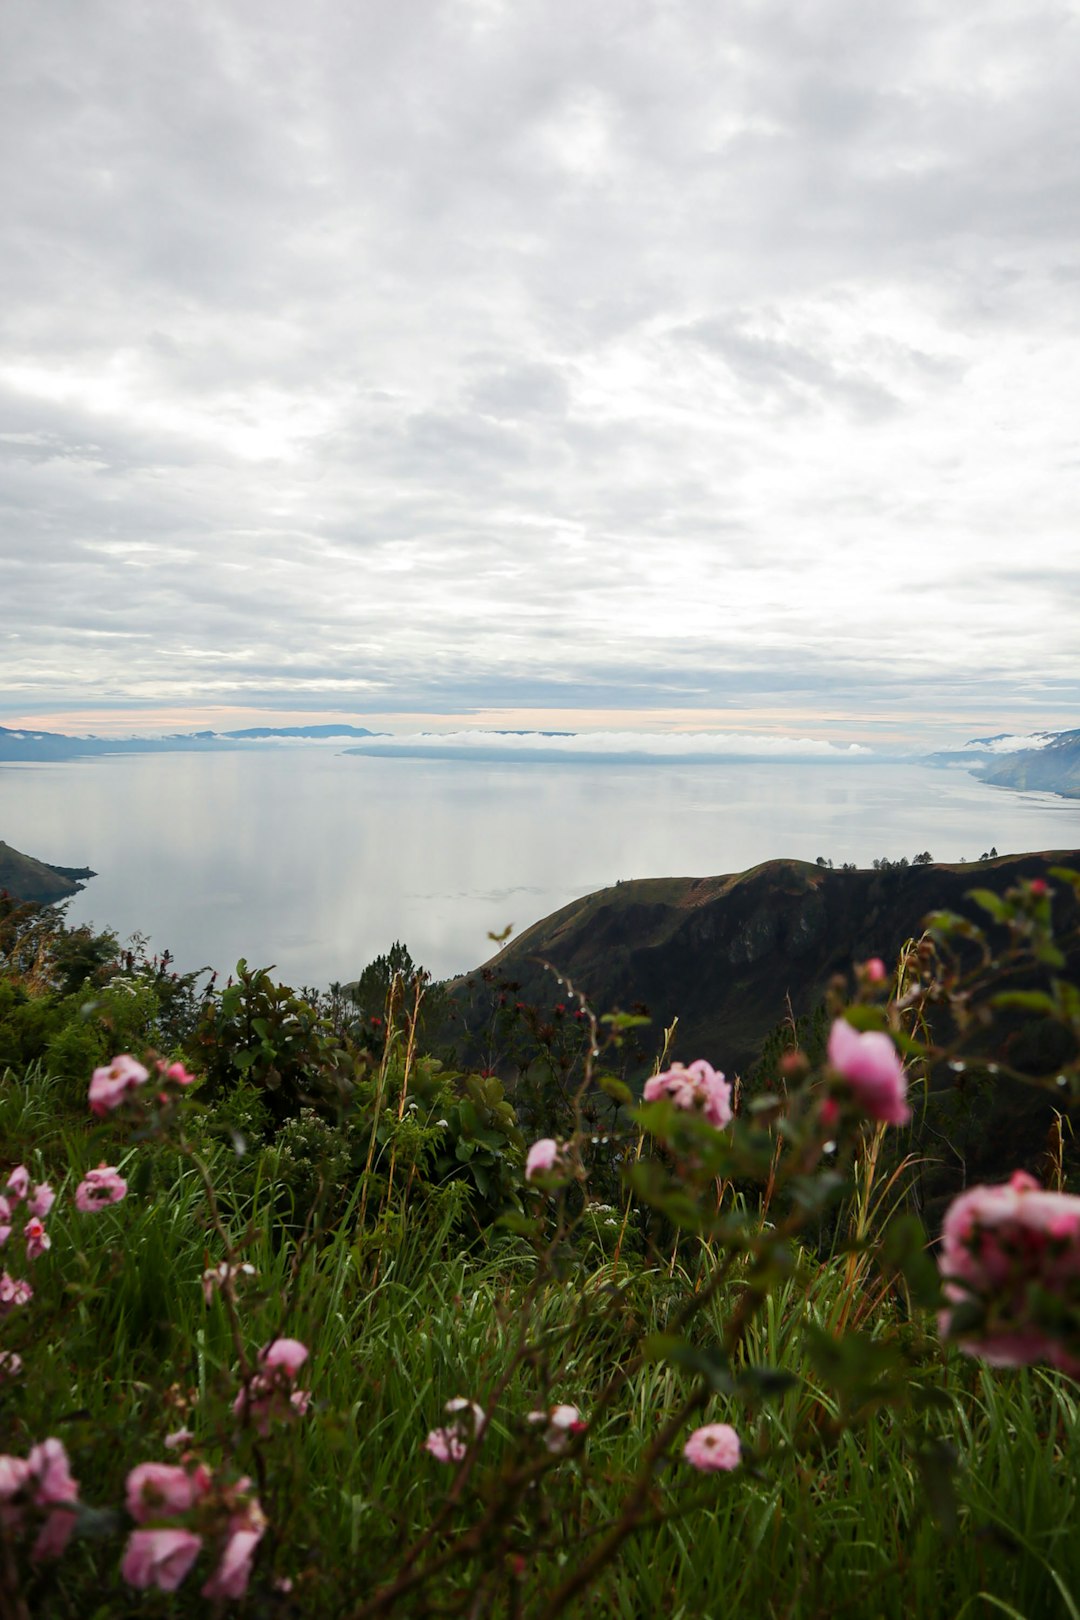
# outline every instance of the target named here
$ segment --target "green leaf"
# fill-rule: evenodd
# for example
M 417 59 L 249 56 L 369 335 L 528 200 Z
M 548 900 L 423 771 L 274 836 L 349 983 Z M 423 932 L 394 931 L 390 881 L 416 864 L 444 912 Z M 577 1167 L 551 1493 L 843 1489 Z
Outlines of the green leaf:
M 602 1091 L 622 1106 L 631 1106 L 634 1101 L 634 1095 L 628 1086 L 620 1079 L 613 1075 L 607 1074 L 601 1074 L 596 1077 L 596 1082 Z
M 974 902 L 998 922 L 1006 922 L 1015 915 L 1015 908 L 1012 904 L 988 889 L 978 888 L 966 892 L 966 897 Z
M 1002 991 L 990 998 L 990 1006 L 999 1009 L 1013 1008 L 1035 1012 L 1053 1014 L 1057 1009 L 1053 998 L 1045 992 L 1037 991 Z
M 531 1239 L 538 1237 L 542 1231 L 542 1223 L 536 1219 L 532 1219 L 512 1209 L 508 1209 L 496 1218 L 495 1225 L 523 1237 Z
M 937 1265 L 927 1251 L 928 1240 L 924 1229 L 917 1216 L 912 1213 L 907 1213 L 895 1218 L 889 1223 L 879 1249 L 879 1263 L 886 1272 L 897 1271 L 904 1277 L 915 1303 L 928 1310 L 940 1305 L 941 1281 Z
M 646 1016 L 617 1012 L 612 1014 L 606 1014 L 601 1017 L 600 1022 L 609 1025 L 614 1029 L 620 1032 L 644 1026 L 651 1025 L 652 1019 Z
M 783 1369 L 767 1366 L 747 1366 L 740 1371 L 737 1378 L 737 1385 L 740 1390 L 747 1390 L 763 1400 L 781 1396 L 801 1381 L 797 1376 Z
M 861 1032 L 874 1031 L 888 1031 L 888 1023 L 884 1010 L 878 1007 L 862 1005 L 853 1005 L 845 1009 L 844 1018 L 851 1026 Z

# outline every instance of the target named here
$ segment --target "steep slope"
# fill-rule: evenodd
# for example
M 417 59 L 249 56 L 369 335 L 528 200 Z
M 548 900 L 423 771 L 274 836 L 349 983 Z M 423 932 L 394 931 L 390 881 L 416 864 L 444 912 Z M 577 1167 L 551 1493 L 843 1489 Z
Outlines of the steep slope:
M 1066 797 L 1080 798 L 1080 729 L 1058 734 L 1044 746 L 1007 755 L 981 772 L 982 779 L 989 783 L 1022 790 L 1053 792 Z
M 95 875 L 89 868 L 76 869 L 53 866 L 22 854 L 0 839 L 0 890 L 19 900 L 45 904 L 72 897 L 83 887 L 83 881 Z
M 704 1054 L 730 1072 L 745 1071 L 759 1055 L 763 1040 L 791 1008 L 797 1016 L 814 1011 L 831 976 L 872 955 L 893 959 L 908 938 L 919 935 L 924 915 L 942 906 L 980 916 L 965 895 L 977 885 L 1001 892 L 1020 877 L 1044 876 L 1051 864 L 1078 865 L 1080 851 L 1013 856 L 959 866 L 934 865 L 842 872 L 792 860 L 774 860 L 740 874 L 698 879 L 652 879 L 625 882 L 577 900 L 529 928 L 486 965 L 494 974 L 520 984 L 519 998 L 547 1007 L 560 998 L 546 961 L 585 991 L 598 1011 L 644 1003 L 658 1032 L 679 1016 L 675 1056 L 688 1061 Z M 474 991 L 463 978 L 451 987 L 468 1025 Z

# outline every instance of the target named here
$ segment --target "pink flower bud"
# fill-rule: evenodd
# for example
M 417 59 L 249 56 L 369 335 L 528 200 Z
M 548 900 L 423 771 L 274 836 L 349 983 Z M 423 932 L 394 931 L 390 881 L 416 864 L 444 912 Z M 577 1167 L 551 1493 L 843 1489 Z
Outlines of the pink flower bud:
M 264 1367 L 272 1370 L 281 1369 L 290 1379 L 295 1377 L 310 1355 L 306 1346 L 295 1339 L 280 1338 L 273 1341 L 260 1352 L 259 1360 Z
M 858 1032 L 843 1018 L 835 1020 L 830 1033 L 827 1054 L 829 1064 L 848 1085 L 857 1103 L 869 1118 L 890 1124 L 901 1125 L 910 1121 L 911 1112 L 906 1103 L 907 1080 L 903 1065 L 891 1038 L 882 1031 Z
M 539 1174 L 545 1174 L 553 1171 L 560 1162 L 561 1154 L 560 1145 L 553 1139 L 545 1138 L 537 1140 L 530 1148 L 526 1159 L 525 1174 L 526 1180 L 533 1180 Z
M 6 1184 L 6 1191 L 12 1200 L 20 1202 L 27 1196 L 30 1182 L 29 1173 L 25 1165 L 18 1165 L 10 1174 Z
M 157 1068 L 162 1078 L 173 1081 L 175 1084 L 186 1087 L 196 1082 L 197 1076 L 187 1071 L 182 1062 L 176 1062 L 166 1065 L 163 1059 L 158 1061 Z
M 51 1247 L 51 1240 L 47 1234 L 41 1220 L 35 1217 L 25 1222 L 24 1233 L 27 1249 L 27 1259 L 33 1261 Z

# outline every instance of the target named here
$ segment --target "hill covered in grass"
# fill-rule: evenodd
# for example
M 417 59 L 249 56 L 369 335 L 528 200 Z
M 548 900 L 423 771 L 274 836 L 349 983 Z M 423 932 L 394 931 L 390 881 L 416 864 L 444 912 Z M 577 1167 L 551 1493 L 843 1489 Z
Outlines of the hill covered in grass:
M 893 962 L 906 942 L 920 935 L 927 913 L 945 908 L 980 915 L 967 896 L 978 887 L 999 895 L 1021 879 L 1046 878 L 1052 866 L 1076 866 L 1080 850 L 1015 855 L 960 865 L 929 864 L 842 871 L 791 859 L 772 860 L 741 873 L 701 878 L 656 878 L 623 882 L 582 897 L 532 925 L 485 965 L 489 973 L 515 984 L 521 1001 L 559 1001 L 551 968 L 586 992 L 596 1008 L 644 1008 L 658 1033 L 678 1017 L 677 1055 L 689 1060 L 710 1053 L 731 1072 L 744 1072 L 758 1060 L 764 1040 L 790 1008 L 796 1018 L 810 1015 L 821 1002 L 832 977 L 873 956 Z M 451 985 L 467 1024 L 481 1015 L 470 1010 L 477 974 Z M 1076 908 L 1068 892 L 1062 895 L 1063 916 Z
M 51 865 L 19 852 L 0 839 L 0 892 L 5 892 L 14 899 L 41 904 L 48 904 L 74 896 L 94 874 L 89 868 L 70 868 Z

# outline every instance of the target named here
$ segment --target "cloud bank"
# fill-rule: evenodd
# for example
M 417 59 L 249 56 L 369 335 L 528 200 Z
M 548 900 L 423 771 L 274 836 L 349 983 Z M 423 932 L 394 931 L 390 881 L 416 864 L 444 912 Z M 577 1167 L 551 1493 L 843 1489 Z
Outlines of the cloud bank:
M 577 759 L 582 761 L 637 760 L 678 763 L 738 760 L 867 760 L 871 751 L 855 743 L 842 747 L 818 739 L 711 732 L 668 734 L 603 731 L 586 733 L 502 732 L 467 730 L 457 732 L 398 734 L 364 741 L 345 750 L 354 755 L 525 760 Z
M 166 9 L 128 0 L 55 0 L 0 13 L 0 175 L 5 201 L 0 293 L 0 675 L 5 713 L 211 705 L 353 713 L 524 707 L 823 707 L 913 733 L 1000 719 L 1018 730 L 1076 723 L 1080 376 L 1080 17 L 1070 0 L 985 0 L 870 8 L 861 0 L 618 3 L 614 0 L 411 0 L 409 7 L 212 0 Z

